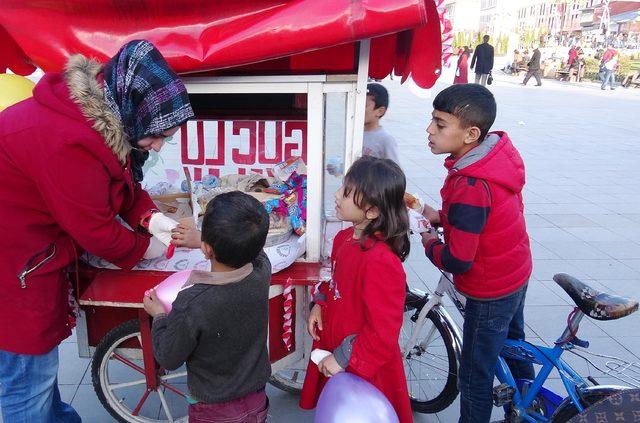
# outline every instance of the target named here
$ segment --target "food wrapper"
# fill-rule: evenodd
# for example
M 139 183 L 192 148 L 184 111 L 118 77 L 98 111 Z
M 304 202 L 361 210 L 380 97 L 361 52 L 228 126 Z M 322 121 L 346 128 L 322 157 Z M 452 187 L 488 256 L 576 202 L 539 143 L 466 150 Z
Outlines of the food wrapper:
M 305 174 L 300 172 L 306 172 L 306 167 L 300 158 L 293 158 L 279 164 L 274 167 L 273 172 L 277 180 L 287 175 L 286 179 L 273 184 L 263 191 L 282 195 L 282 198 L 278 200 L 270 200 L 265 203 L 265 207 L 268 213 L 274 212 L 279 214 L 288 216 L 291 222 L 291 226 L 296 234 L 301 235 L 305 233 L 306 229 L 307 178 Z
M 411 208 L 407 208 L 409 220 L 410 232 L 413 234 L 419 234 L 432 231 L 432 227 L 428 219 L 416 210 Z
M 280 183 L 284 183 L 288 181 L 294 172 L 300 175 L 306 175 L 306 166 L 302 158 L 298 157 L 292 157 L 282 162 L 277 164 L 272 170 L 274 176 Z

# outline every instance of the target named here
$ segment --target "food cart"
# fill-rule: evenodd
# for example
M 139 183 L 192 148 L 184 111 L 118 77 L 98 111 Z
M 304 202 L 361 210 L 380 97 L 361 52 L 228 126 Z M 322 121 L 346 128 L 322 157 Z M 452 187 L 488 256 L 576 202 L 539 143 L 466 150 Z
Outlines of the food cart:
M 273 166 L 296 155 L 305 162 L 307 182 L 306 225 L 303 236 L 274 254 L 293 255 L 271 279 L 268 345 L 275 387 L 293 391 L 299 390 L 311 347 L 305 328 L 310 288 L 321 280 L 321 263 L 330 248 L 331 238 L 342 225 L 333 218 L 333 193 L 341 181 L 325 172 L 328 162 L 342 162 L 346 169 L 361 153 L 366 87 L 369 78 L 381 79 L 392 73 L 423 88 L 431 87 L 441 72 L 441 1 L 425 0 L 263 0 L 248 2 L 150 0 L 128 4 L 108 0 L 52 2 L 44 4 L 34 0 L 5 0 L 0 7 L 0 69 L 8 68 L 19 74 L 30 74 L 34 65 L 46 71 L 60 71 L 69 55 L 76 51 L 105 61 L 126 41 L 142 38 L 152 41 L 184 80 L 197 117 L 183 125 L 171 144 L 147 163 L 143 185 L 150 189 L 162 182 L 174 183 L 185 173 L 192 183 L 208 176 L 260 174 L 271 177 Z M 132 271 L 121 270 L 97 258 L 86 257 L 72 269 L 75 293 L 79 306 L 76 331 L 80 357 L 92 357 L 92 380 L 100 401 L 116 420 L 130 422 L 178 421 L 186 415 L 186 373 L 183 368 L 173 372 L 160 368 L 154 359 L 150 339 L 150 319 L 142 308 L 143 293 L 173 272 L 203 265 L 197 256 L 178 252 L 172 260 L 143 261 Z

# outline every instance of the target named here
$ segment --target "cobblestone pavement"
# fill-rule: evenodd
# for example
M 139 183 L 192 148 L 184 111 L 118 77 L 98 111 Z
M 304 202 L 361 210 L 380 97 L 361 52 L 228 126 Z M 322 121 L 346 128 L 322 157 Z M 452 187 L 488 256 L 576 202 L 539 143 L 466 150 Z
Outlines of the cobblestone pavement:
M 527 174 L 525 193 L 526 215 L 535 263 L 527 298 L 525 314 L 528 335 L 533 341 L 549 343 L 556 339 L 571 307 L 571 299 L 551 281 L 555 273 L 566 272 L 582 279 L 595 288 L 622 295 L 640 296 L 640 168 L 638 161 L 640 155 L 640 89 L 603 91 L 595 84 L 573 84 L 544 80 L 542 87 L 520 86 L 520 79 L 502 75 L 498 72 L 491 88 L 498 102 L 498 116 L 494 129 L 506 130 L 524 158 Z M 419 193 L 430 204 L 439 204 L 439 191 L 445 175 L 442 156 L 434 156 L 427 150 L 425 131 L 431 111 L 431 100 L 416 97 L 396 81 L 385 80 L 391 96 L 390 108 L 382 123 L 399 141 L 402 165 L 408 177 L 410 191 Z M 75 340 L 74 336 L 61 344 L 59 381 L 63 400 L 71 402 L 86 422 L 108 422 L 113 421 L 99 403 L 91 385 L 89 360 L 78 358 Z M 596 322 L 586 318 L 580 332 L 591 341 L 591 349 L 635 361 L 640 359 L 640 312 L 624 319 L 610 322 Z M 270 422 L 312 422 L 314 414 L 297 408 L 297 398 L 268 386 L 271 403 Z M 406 267 L 410 284 L 426 289 L 434 287 L 438 274 L 424 256 L 417 239 Z M 458 414 L 458 401 L 438 415 L 415 415 L 415 422 L 456 422 Z M 433 94 L 446 87 L 453 77 L 450 69 L 435 87 Z M 577 369 L 587 372 L 583 364 L 576 362 Z M 551 381 L 552 388 L 560 386 L 557 379 Z

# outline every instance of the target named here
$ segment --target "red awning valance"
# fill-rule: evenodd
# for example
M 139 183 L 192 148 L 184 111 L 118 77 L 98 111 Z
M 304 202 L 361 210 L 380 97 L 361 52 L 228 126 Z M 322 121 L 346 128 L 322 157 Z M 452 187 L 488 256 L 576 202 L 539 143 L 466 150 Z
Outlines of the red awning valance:
M 393 71 L 404 78 L 411 76 L 419 86 L 431 87 L 439 75 L 441 56 L 440 26 L 434 0 L 243 0 L 144 0 L 127 3 L 113 0 L 67 0 L 63 2 L 43 2 L 39 0 L 3 0 L 0 4 L 0 72 L 8 68 L 18 74 L 30 74 L 33 70 L 32 64 L 46 71 L 60 71 L 70 54 L 83 53 L 103 61 L 112 56 L 122 44 L 133 39 L 148 39 L 157 46 L 178 73 L 200 72 L 243 66 L 280 59 L 279 66 L 286 66 L 291 70 L 341 70 L 345 65 L 345 59 L 336 57 L 336 52 L 350 51 L 348 45 L 362 39 L 373 38 L 370 59 L 370 75 L 379 79 Z

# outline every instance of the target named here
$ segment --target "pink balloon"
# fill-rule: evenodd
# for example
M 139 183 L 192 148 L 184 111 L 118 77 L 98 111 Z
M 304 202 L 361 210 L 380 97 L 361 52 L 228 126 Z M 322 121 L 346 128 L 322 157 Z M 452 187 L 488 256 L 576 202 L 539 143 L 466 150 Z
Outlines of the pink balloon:
M 171 275 L 163 281 L 153 288 L 160 302 L 163 306 L 166 312 L 169 313 L 172 308 L 172 304 L 188 279 L 191 273 L 191 270 L 186 270 L 177 272 Z M 148 291 L 144 293 L 148 297 Z

